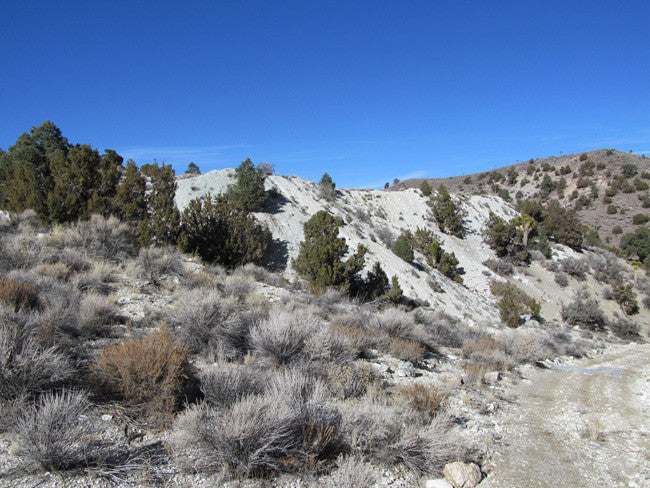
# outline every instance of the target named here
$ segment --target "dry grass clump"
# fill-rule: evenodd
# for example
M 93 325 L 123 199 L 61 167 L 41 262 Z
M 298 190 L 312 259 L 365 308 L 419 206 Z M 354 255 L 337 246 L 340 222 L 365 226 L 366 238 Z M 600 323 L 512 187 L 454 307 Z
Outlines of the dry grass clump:
M 467 343 L 462 346 L 462 351 L 463 357 L 473 362 L 496 363 L 504 365 L 507 363 L 506 350 L 505 346 L 500 342 L 489 336 L 485 336 L 474 342 Z
M 218 292 L 205 290 L 197 290 L 179 297 L 179 303 L 172 317 L 172 323 L 175 327 L 180 338 L 190 349 L 194 353 L 207 358 L 213 358 L 222 357 L 228 360 L 243 357 L 248 350 L 250 328 L 261 319 L 261 313 L 258 309 L 242 310 L 235 299 L 221 297 Z
M 182 259 L 182 255 L 178 249 L 170 247 L 161 247 L 149 246 L 151 247 L 142 248 L 139 253 L 137 258 L 138 268 L 137 276 L 142 279 L 146 279 L 156 284 L 162 277 L 167 276 L 179 278 L 184 278 L 185 274 Z
M 59 393 L 47 393 L 36 403 L 30 407 L 16 425 L 16 431 L 21 441 L 21 456 L 23 460 L 40 468 L 45 471 L 63 470 L 83 466 L 85 462 L 88 448 L 92 439 L 91 435 L 92 429 L 89 419 L 82 417 L 89 407 L 88 400 L 84 394 L 68 391 L 63 391 Z
M 380 335 L 387 335 L 391 337 L 421 343 L 427 343 L 430 338 L 424 326 L 416 321 L 413 315 L 396 308 L 388 308 L 376 315 L 374 319 L 368 324 L 368 328 L 372 331 Z
M 415 364 L 422 360 L 426 352 L 426 348 L 417 342 L 398 338 L 390 338 L 386 348 L 389 354 L 404 361 L 409 361 Z
M 0 306 L 0 400 L 6 402 L 23 397 L 29 398 L 42 392 L 61 385 L 70 380 L 73 374 L 73 370 L 68 359 L 56 347 L 46 347 L 41 344 L 38 337 L 38 327 L 33 317 L 15 312 Z
M 329 389 L 335 397 L 343 399 L 360 397 L 367 393 L 371 387 L 379 384 L 379 377 L 371 368 L 352 364 L 342 365 L 334 363 L 329 363 L 326 369 L 326 378 Z
M 259 475 L 277 472 L 288 472 L 308 469 L 317 470 L 328 460 L 338 455 L 340 449 L 338 435 L 338 417 L 335 412 L 323 406 L 322 388 L 293 372 L 288 372 L 271 380 L 265 394 L 244 396 L 225 409 L 217 409 L 205 403 L 191 407 L 176 418 L 170 441 L 173 451 L 182 465 L 194 470 L 223 470 L 232 477 Z
M 350 363 L 359 357 L 359 351 L 355 346 L 354 342 L 351 338 L 340 334 L 328 326 L 324 326 L 308 337 L 305 343 L 304 355 L 309 361 L 319 363 L 325 363 L 330 362 L 342 365 Z
M 501 369 L 501 365 L 497 363 L 470 363 L 462 367 L 466 378 L 469 384 L 481 385 L 483 383 L 485 374 L 489 372 L 498 371 Z
M 319 486 L 326 488 L 367 488 L 375 485 L 382 478 L 382 470 L 363 460 L 361 457 L 352 455 L 342 455 L 337 461 L 337 469 L 328 476 L 320 480 Z
M 52 232 L 50 242 L 64 247 L 75 248 L 82 250 L 93 258 L 102 260 L 119 261 L 133 255 L 135 250 L 134 237 L 129 225 L 112 216 L 108 218 L 95 214 L 87 221 L 80 221 L 75 225 L 68 228 L 59 228 Z
M 233 271 L 232 275 L 240 275 L 249 277 L 255 282 L 260 282 L 268 284 L 272 286 L 280 286 L 282 283 L 282 279 L 276 274 L 271 272 L 267 269 L 252 263 L 248 263 L 243 266 L 238 267 Z
M 35 267 L 35 271 L 40 275 L 44 276 L 48 276 L 61 281 L 66 281 L 71 277 L 72 271 L 67 265 L 61 262 L 57 262 L 55 263 L 40 263 Z
M 99 391 L 116 395 L 134 406 L 142 409 L 155 420 L 163 422 L 170 419 L 188 389 L 192 375 L 192 369 L 189 362 L 189 352 L 185 347 L 177 344 L 168 330 L 162 326 L 149 335 L 140 339 L 128 339 L 102 349 L 91 367 Z
M 627 340 L 635 340 L 639 338 L 641 329 L 639 324 L 632 320 L 624 317 L 617 317 L 609 324 L 611 330 L 614 334 L 622 339 Z
M 415 320 L 419 323 L 422 324 L 430 338 L 430 343 L 447 347 L 459 348 L 471 338 L 467 336 L 472 330 L 467 327 L 463 327 L 461 323 L 455 322 L 452 318 L 441 312 L 434 312 L 418 309 L 414 313 Z
M 398 390 L 398 393 L 411 407 L 420 412 L 433 416 L 438 413 L 447 395 L 433 384 L 413 383 L 401 386 Z
M 112 325 L 123 321 L 123 317 L 120 314 L 119 308 L 105 296 L 91 293 L 82 297 L 79 304 L 80 330 L 81 334 L 86 337 L 106 337 L 110 335 L 112 331 Z
M 604 314 L 600 308 L 597 300 L 591 298 L 586 288 L 575 291 L 574 300 L 562 307 L 562 318 L 571 325 L 575 325 L 592 330 L 603 330 L 607 324 L 607 320 Z
M 201 371 L 199 377 L 201 390 L 207 403 L 213 406 L 221 408 L 227 408 L 249 395 L 263 393 L 268 384 L 269 377 L 266 371 L 247 365 L 225 362 L 221 361 Z
M 250 332 L 250 344 L 252 350 L 263 364 L 274 366 L 286 365 L 303 359 L 307 343 L 310 338 L 317 330 L 318 322 L 311 314 L 301 311 L 277 307 L 270 310 L 268 318 L 253 327 Z
M 500 331 L 498 337 L 499 341 L 503 344 L 508 355 L 516 362 L 531 362 L 540 361 L 551 357 L 558 352 L 559 352 L 550 334 L 533 329 L 523 330 L 520 329 L 516 330 L 508 330 Z
M 34 310 L 41 307 L 38 291 L 36 287 L 28 283 L 20 283 L 12 280 L 0 278 L 0 300 L 12 308 L 16 311 L 21 310 Z
M 251 277 L 244 274 L 237 274 L 237 273 L 226 277 L 221 284 L 221 288 L 223 292 L 224 296 L 235 298 L 238 302 L 243 302 L 253 290 L 255 286 L 255 282 Z
M 587 272 L 589 271 L 589 267 L 587 263 L 582 260 L 574 258 L 569 257 L 561 261 L 560 263 L 564 272 L 577 279 L 583 281 Z
M 115 288 L 111 285 L 116 279 L 115 266 L 107 262 L 94 262 L 91 270 L 77 274 L 73 279 L 73 283 L 77 290 L 83 293 L 94 293 L 107 295 L 113 292 Z
M 444 416 L 438 415 L 431 419 L 423 417 L 413 416 L 413 412 L 398 405 L 366 396 L 354 401 L 336 402 L 341 415 L 341 438 L 350 454 L 361 457 L 375 463 L 386 466 L 401 464 L 417 474 L 429 473 L 438 475 L 446 463 L 457 458 L 462 450 L 461 444 L 450 431 L 449 423 Z

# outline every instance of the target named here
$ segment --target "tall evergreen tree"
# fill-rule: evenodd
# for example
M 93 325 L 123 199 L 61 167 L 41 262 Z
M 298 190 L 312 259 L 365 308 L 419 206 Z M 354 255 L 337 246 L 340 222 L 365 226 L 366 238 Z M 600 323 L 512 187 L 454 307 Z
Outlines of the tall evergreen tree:
M 101 158 L 100 164 L 96 174 L 97 179 L 93 186 L 93 190 L 88 205 L 88 214 L 97 213 L 107 216 L 118 212 L 114 204 L 114 199 L 116 195 L 118 186 L 124 169 L 122 165 L 123 158 L 113 150 L 107 148 Z
M 152 242 L 158 244 L 177 244 L 180 230 L 180 214 L 175 204 L 175 194 L 177 186 L 175 180 L 175 174 L 172 167 L 163 163 L 160 167 L 156 164 L 155 169 L 151 171 L 152 190 L 147 197 L 147 212 L 146 223 L 142 230 L 140 237 L 141 244 L 147 244 Z
M 255 167 L 250 159 L 248 158 L 235 169 L 236 184 L 231 185 L 228 189 L 228 195 L 234 203 L 251 212 L 260 211 L 264 206 L 267 197 L 264 188 L 264 183 L 266 175 L 260 167 Z
M 367 249 L 360 245 L 354 255 L 343 261 L 348 249 L 345 239 L 338 237 L 338 231 L 343 221 L 334 217 L 322 209 L 311 217 L 304 225 L 304 241 L 300 243 L 300 250 L 292 265 L 297 272 L 308 280 L 313 288 L 322 290 L 328 287 L 334 287 L 343 289 L 349 293 L 354 293 L 354 275 L 363 269 Z
M 128 160 L 122 181 L 117 186 L 116 193 L 113 204 L 115 210 L 115 214 L 125 221 L 132 223 L 140 222 L 145 219 L 147 207 L 146 190 L 146 180 L 140 173 L 134 161 Z

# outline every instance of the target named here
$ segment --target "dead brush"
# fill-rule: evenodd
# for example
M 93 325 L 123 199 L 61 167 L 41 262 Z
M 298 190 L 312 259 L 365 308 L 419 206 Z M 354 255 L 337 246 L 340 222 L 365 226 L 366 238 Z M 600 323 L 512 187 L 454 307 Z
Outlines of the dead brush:
M 162 325 L 158 330 L 147 336 L 140 339 L 129 339 L 102 349 L 91 367 L 97 389 L 101 392 L 119 396 L 136 407 L 141 408 L 148 417 L 157 422 L 164 424 L 171 420 L 174 412 L 179 405 L 183 395 L 187 391 L 193 376 L 189 360 L 188 348 L 176 344 L 171 333 Z
M 414 341 L 397 338 L 389 338 L 387 346 L 387 351 L 393 356 L 404 361 L 409 361 L 413 363 L 417 363 L 422 360 L 426 352 L 426 348 L 421 344 Z
M 16 312 L 22 309 L 35 310 L 41 307 L 37 288 L 33 285 L 0 278 L 0 299 L 15 310 Z
M 499 371 L 501 368 L 499 364 L 495 363 L 471 363 L 464 366 L 463 369 L 468 383 L 477 385 L 481 385 L 484 381 L 484 377 L 486 373 L 494 371 Z
M 60 281 L 66 281 L 71 277 L 72 271 L 66 264 L 61 262 L 55 263 L 41 263 L 37 265 L 35 269 L 38 274 L 42 276 L 49 276 Z
M 375 347 L 378 339 L 377 335 L 359 326 L 336 323 L 329 328 L 333 334 L 341 336 L 350 339 L 355 348 L 359 350 L 361 357 L 369 357 L 369 350 Z
M 440 409 L 447 395 L 433 384 L 412 383 L 400 387 L 398 391 L 399 396 L 416 410 L 433 417 Z

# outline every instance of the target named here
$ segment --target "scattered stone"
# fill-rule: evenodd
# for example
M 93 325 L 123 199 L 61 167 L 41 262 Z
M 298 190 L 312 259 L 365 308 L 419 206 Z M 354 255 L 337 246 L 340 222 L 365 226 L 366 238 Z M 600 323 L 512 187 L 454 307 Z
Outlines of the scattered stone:
M 414 377 L 415 375 L 415 369 L 413 364 L 409 361 L 404 361 L 399 363 L 397 372 L 398 376 L 403 376 Z
M 378 366 L 380 372 L 384 373 L 389 372 L 390 372 L 390 366 L 386 363 L 380 363 Z
M 425 488 L 454 488 L 444 479 L 436 479 L 432 480 L 427 480 L 425 483 Z
M 488 372 L 484 374 L 484 382 L 488 385 L 494 385 L 498 382 L 500 378 L 500 374 L 499 371 L 491 371 L 493 372 Z
M 474 488 L 481 480 L 481 472 L 479 467 L 473 463 L 454 462 L 445 465 L 443 472 L 446 481 L 455 488 Z

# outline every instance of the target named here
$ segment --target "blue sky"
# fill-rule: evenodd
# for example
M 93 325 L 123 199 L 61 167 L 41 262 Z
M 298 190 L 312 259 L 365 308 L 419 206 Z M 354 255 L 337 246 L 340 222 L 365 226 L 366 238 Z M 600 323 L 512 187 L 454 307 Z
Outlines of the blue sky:
M 118 2 L 3 2 L 3 25 L 0 31 L 0 146 L 6 150 L 22 132 L 49 119 L 56 123 L 71 142 L 113 149 L 140 164 L 156 160 L 171 163 L 181 173 L 192 160 L 204 171 L 235 166 L 245 158 L 274 164 L 278 173 L 317 179 L 327 171 L 340 187 L 380 186 L 394 178 L 448 176 L 485 170 L 522 160 L 607 147 L 650 154 L 650 5 L 645 1 L 383 1 L 310 1 Z

